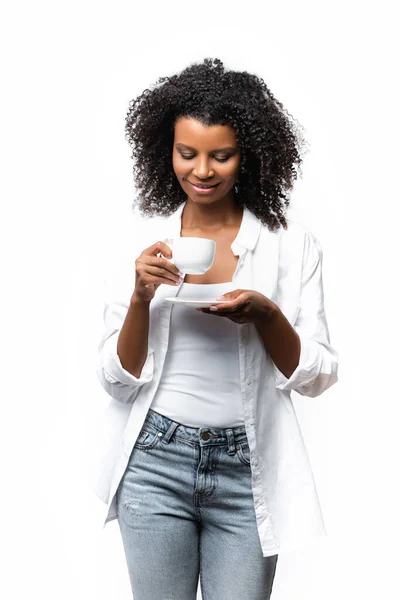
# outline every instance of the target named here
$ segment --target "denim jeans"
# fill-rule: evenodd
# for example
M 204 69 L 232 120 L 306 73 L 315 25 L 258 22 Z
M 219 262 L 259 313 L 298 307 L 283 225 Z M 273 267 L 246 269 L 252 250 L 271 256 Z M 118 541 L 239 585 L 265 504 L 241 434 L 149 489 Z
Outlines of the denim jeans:
M 199 580 L 203 600 L 266 600 L 270 598 L 278 555 L 263 557 L 257 530 L 251 483 L 251 474 L 248 443 L 244 426 L 224 429 L 209 427 L 192 428 L 182 425 L 150 409 L 132 452 L 126 469 L 117 491 L 117 516 L 126 558 L 134 600 L 195 600 Z

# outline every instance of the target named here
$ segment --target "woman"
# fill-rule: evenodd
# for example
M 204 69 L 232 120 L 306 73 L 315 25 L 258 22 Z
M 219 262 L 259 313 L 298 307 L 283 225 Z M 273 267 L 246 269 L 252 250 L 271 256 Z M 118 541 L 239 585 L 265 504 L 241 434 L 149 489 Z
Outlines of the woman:
M 316 237 L 305 227 L 283 216 L 301 158 L 302 136 L 281 104 L 275 99 L 261 78 L 246 72 L 227 71 L 220 60 L 205 59 L 203 63 L 191 65 L 178 75 L 163 78 L 131 103 L 126 121 L 127 138 L 132 147 L 141 212 L 144 217 L 159 215 L 159 219 L 142 218 L 139 224 L 141 244 L 132 244 L 125 269 L 126 285 L 105 302 L 105 330 L 99 349 L 98 377 L 112 399 L 108 413 L 113 432 L 96 490 L 107 506 L 106 522 L 118 518 L 135 600 L 195 600 L 199 577 L 203 600 L 240 598 L 263 600 L 270 598 L 278 554 L 302 545 L 326 533 L 308 458 L 290 396 L 291 389 L 313 398 L 337 382 L 337 352 L 331 347 L 324 309 L 322 275 L 322 249 Z M 173 239 L 179 236 L 209 238 L 217 243 L 213 266 L 203 275 L 185 275 L 173 264 Z M 169 296 L 197 299 L 206 296 L 215 299 L 221 296 L 229 302 L 199 309 L 164 301 Z

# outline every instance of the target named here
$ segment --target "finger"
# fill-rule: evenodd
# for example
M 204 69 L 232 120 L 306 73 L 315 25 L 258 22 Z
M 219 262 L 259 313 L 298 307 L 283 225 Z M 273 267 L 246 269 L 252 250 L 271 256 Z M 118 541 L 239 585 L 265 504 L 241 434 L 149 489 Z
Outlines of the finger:
M 147 270 L 149 266 L 156 267 L 163 270 L 162 276 L 165 276 L 165 271 L 167 271 L 174 275 L 182 274 L 178 267 L 171 262 L 165 258 L 160 257 L 156 256 L 147 255 L 141 256 L 137 260 L 137 265 L 143 265 L 146 270 Z
M 227 316 L 231 317 L 232 316 L 241 315 L 243 311 L 241 310 L 224 311 L 220 310 L 220 306 L 214 306 L 216 307 L 211 306 L 211 307 L 204 308 L 200 308 L 196 309 L 199 310 L 212 314 L 216 316 Z M 212 310 L 215 309 L 217 310 Z
M 238 289 L 228 292 L 217 298 L 218 300 L 220 299 L 229 300 L 229 301 L 237 299 L 240 295 L 244 293 L 244 290 L 240 289 Z
M 160 253 L 161 253 L 167 258 L 172 258 L 172 251 L 167 244 L 161 241 L 159 241 L 144 250 L 141 254 L 141 256 L 156 256 Z
M 164 277 L 155 276 L 148 274 L 147 275 L 147 276 L 141 280 L 141 284 L 145 287 L 147 287 L 152 284 L 154 284 L 158 286 L 162 284 L 168 285 L 171 286 L 176 285 L 174 286 L 180 285 L 180 283 Z
M 147 265 L 147 273 L 155 277 L 164 278 L 174 283 L 181 283 L 183 280 L 183 276 L 179 276 L 179 270 L 178 273 L 173 272 L 173 273 L 166 269 L 157 266 Z
M 212 308 L 212 312 L 229 313 L 237 312 L 243 308 L 245 304 L 245 302 L 238 303 L 235 299 L 235 301 L 229 302 L 225 302 L 222 304 L 217 304 L 215 305 L 210 307 L 210 311 Z
M 236 298 L 231 300 L 227 299 L 223 304 L 216 304 L 215 307 L 217 307 L 219 311 L 234 311 L 239 309 L 246 305 L 249 298 L 247 293 L 241 292 Z

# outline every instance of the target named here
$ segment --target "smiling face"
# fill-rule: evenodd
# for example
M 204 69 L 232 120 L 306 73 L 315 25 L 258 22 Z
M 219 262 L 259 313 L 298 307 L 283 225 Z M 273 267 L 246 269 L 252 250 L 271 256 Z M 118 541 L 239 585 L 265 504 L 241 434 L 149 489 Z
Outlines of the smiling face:
M 180 117 L 175 124 L 173 154 L 172 158 L 174 171 L 182 188 L 189 198 L 197 204 L 210 204 L 223 200 L 234 201 L 234 185 L 239 175 L 240 151 L 237 143 L 235 131 L 230 125 L 218 125 L 206 126 L 193 118 Z M 200 190 L 194 184 L 213 186 L 207 190 Z

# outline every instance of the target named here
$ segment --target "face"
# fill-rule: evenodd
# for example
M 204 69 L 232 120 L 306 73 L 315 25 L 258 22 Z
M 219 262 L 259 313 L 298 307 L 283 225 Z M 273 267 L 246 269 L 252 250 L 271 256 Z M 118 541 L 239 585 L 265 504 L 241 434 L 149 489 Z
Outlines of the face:
M 239 174 L 240 150 L 237 143 L 235 131 L 230 125 L 219 125 L 205 126 L 195 119 L 180 117 L 175 124 L 173 154 L 173 168 L 180 184 L 184 191 L 190 199 L 198 204 L 209 204 L 228 199 L 233 200 L 234 196 L 233 188 Z M 196 187 L 196 183 L 206 185 L 213 185 L 210 189 L 203 191 Z

